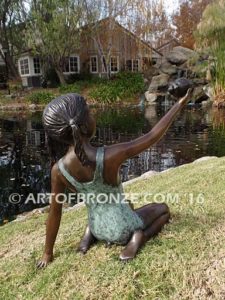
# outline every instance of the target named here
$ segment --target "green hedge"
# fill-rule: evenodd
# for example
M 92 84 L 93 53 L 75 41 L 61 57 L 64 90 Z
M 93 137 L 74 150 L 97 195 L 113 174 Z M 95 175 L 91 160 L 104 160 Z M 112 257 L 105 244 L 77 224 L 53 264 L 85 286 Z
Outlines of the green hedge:
M 107 81 L 102 82 L 96 85 L 90 90 L 89 94 L 90 98 L 91 98 L 99 102 L 106 103 L 111 103 L 133 97 L 138 94 L 144 92 L 144 81 L 142 75 L 138 73 L 125 72 L 117 73 L 117 76 Z
M 34 92 L 27 97 L 28 102 L 32 103 L 33 104 L 46 104 L 48 103 L 55 98 L 55 95 L 52 93 L 48 91 L 36 91 L 38 92 Z

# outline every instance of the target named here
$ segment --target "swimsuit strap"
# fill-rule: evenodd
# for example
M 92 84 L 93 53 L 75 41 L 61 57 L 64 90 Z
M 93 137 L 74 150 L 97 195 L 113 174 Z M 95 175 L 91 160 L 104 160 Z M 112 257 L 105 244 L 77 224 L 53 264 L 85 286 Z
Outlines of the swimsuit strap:
M 64 176 L 71 185 L 78 189 L 81 189 L 86 184 L 92 183 L 93 182 L 97 179 L 99 180 L 103 180 L 102 175 L 103 175 L 104 161 L 104 147 L 100 147 L 97 149 L 96 158 L 96 167 L 93 180 L 90 182 L 84 182 L 82 183 L 78 181 L 72 176 L 70 174 L 65 168 L 62 158 L 58 161 L 58 167 L 63 176 Z
M 94 176 L 94 180 L 98 179 L 102 179 L 103 180 L 104 161 L 104 146 L 97 148 L 96 159 L 96 168 Z
M 72 176 L 70 174 L 65 168 L 64 164 L 62 160 L 62 157 L 58 162 L 58 167 L 61 173 L 67 180 L 71 185 L 77 189 L 79 189 L 82 185 L 83 184 L 79 182 Z

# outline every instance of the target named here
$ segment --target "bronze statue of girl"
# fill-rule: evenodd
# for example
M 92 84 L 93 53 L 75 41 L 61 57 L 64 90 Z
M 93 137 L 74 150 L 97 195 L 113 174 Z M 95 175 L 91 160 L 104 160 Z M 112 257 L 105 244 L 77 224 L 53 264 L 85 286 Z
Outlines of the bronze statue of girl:
M 85 201 L 88 213 L 88 224 L 77 251 L 86 253 L 91 246 L 99 240 L 109 243 L 121 244 L 125 246 L 120 255 L 120 260 L 128 260 L 134 258 L 140 248 L 152 237 L 158 234 L 170 218 L 169 207 L 165 204 L 151 203 L 134 210 L 127 201 L 123 199 L 123 189 L 118 174 L 122 163 L 133 156 L 137 155 L 157 142 L 167 130 L 176 116 L 190 99 L 191 90 L 189 89 L 186 95 L 178 100 L 166 114 L 153 128 L 150 132 L 132 141 L 97 148 L 92 146 L 90 141 L 95 134 L 96 124 L 90 110 L 83 97 L 77 94 L 69 94 L 58 97 L 49 103 L 43 112 L 43 123 L 47 138 L 52 161 L 51 180 L 51 191 L 52 195 L 49 215 L 46 226 L 46 237 L 44 254 L 37 265 L 41 269 L 53 260 L 53 249 L 60 223 L 62 211 L 62 205 L 56 196 L 68 189 L 74 192 L 87 194 L 91 193 L 97 196 L 91 201 Z M 117 195 L 117 201 L 98 201 L 100 193 Z M 56 155 L 62 146 L 66 146 L 67 150 L 66 154 L 61 158 Z

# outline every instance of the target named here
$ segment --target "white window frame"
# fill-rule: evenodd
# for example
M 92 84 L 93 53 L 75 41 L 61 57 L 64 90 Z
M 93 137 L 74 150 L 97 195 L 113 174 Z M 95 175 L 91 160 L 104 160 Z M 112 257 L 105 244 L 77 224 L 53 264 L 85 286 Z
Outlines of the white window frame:
M 41 75 L 42 73 L 41 68 L 41 64 L 40 57 L 34 57 L 32 58 L 33 64 L 33 71 L 34 75 Z M 40 72 L 39 73 L 35 73 L 34 59 L 39 59 Z
M 94 56 L 90 56 L 90 73 L 96 74 L 97 72 L 98 74 L 98 56 L 96 55 L 92 55 Z M 96 71 L 93 71 L 92 68 L 92 58 L 96 58 Z
M 23 57 L 19 59 L 19 69 L 20 75 L 21 77 L 25 77 L 30 76 L 31 72 L 30 65 L 30 60 L 28 56 L 24 57 Z M 28 61 L 28 68 L 29 72 L 25 74 L 22 74 L 21 65 L 21 61 L 23 61 L 26 60 Z
M 64 72 L 62 73 L 67 75 L 68 74 L 79 74 L 80 72 L 80 59 L 79 55 L 71 55 L 68 57 L 69 61 L 69 72 Z M 73 71 L 71 71 L 70 64 L 70 58 L 74 58 L 75 56 L 77 58 L 78 70 L 77 72 Z
M 112 73 L 118 73 L 119 71 L 119 56 L 111 56 L 110 59 L 110 73 L 114 74 Z M 116 58 L 117 60 L 117 71 L 112 71 L 111 68 L 111 60 L 112 58 Z

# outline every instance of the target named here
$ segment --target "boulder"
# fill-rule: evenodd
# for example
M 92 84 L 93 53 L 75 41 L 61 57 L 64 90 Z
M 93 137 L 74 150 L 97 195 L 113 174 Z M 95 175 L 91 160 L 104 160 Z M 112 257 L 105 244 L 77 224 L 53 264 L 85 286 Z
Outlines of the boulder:
M 165 96 L 165 93 L 151 93 L 148 91 L 146 91 L 145 94 L 145 99 L 148 105 L 149 104 L 155 104 L 155 103 L 163 100 Z
M 183 64 L 191 58 L 197 56 L 197 53 L 194 51 L 188 48 L 183 47 L 179 46 L 178 47 L 174 47 L 172 51 L 169 53 L 168 53 L 166 57 L 169 62 L 176 65 L 181 65 Z
M 158 97 L 156 93 L 151 93 L 148 91 L 146 91 L 145 94 L 145 98 L 149 105 L 150 104 L 155 103 L 157 99 L 157 97 Z
M 148 90 L 150 93 L 165 92 L 167 89 L 169 81 L 170 76 L 167 74 L 160 74 L 162 75 L 155 76 L 153 77 L 150 85 Z
M 201 103 L 203 101 L 207 100 L 209 98 L 207 94 L 205 92 L 203 88 L 203 86 L 199 86 L 195 87 L 195 88 L 193 92 L 192 101 L 194 103 Z
M 164 62 L 160 67 L 160 71 L 165 74 L 172 75 L 176 74 L 178 70 L 177 69 L 176 65 L 173 65 L 168 62 Z

